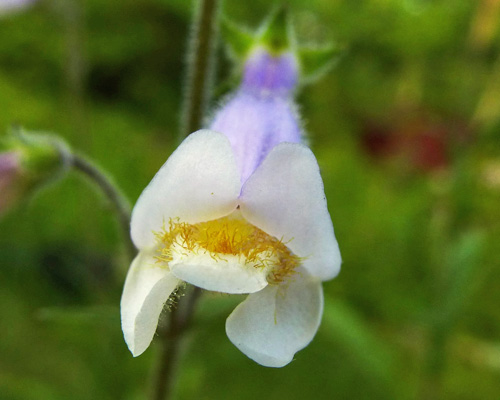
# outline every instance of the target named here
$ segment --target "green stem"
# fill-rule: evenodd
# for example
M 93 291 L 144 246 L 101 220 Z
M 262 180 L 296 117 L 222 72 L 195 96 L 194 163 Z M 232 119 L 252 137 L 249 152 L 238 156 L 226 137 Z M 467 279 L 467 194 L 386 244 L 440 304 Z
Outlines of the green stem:
M 199 3 L 190 39 L 188 51 L 188 62 L 187 79 L 185 90 L 180 137 L 180 142 L 189 134 L 201 128 L 203 119 L 208 101 L 211 87 L 214 68 L 214 52 L 216 40 L 217 28 L 217 23 L 219 11 L 219 0 L 200 0 Z
M 88 128 L 86 107 L 85 102 L 85 93 L 87 66 L 84 48 L 85 46 L 85 29 L 84 6 L 82 0 L 59 0 L 54 3 L 60 16 L 63 26 L 65 37 L 65 75 L 67 90 L 67 104 L 69 113 L 74 130 L 75 138 L 79 140 L 80 146 L 84 147 L 88 152 L 91 148 L 91 133 Z
M 176 308 L 170 311 L 168 328 L 164 331 L 159 333 L 162 339 L 160 357 L 153 387 L 152 400 L 168 400 L 172 398 L 173 391 L 175 384 L 179 364 L 181 356 L 182 341 L 191 325 L 196 305 L 201 294 L 201 289 L 194 287 L 192 291 L 186 297 L 183 303 L 184 307 L 179 304 L 179 308 Z
M 177 309 L 172 309 L 169 315 L 169 325 L 167 330 L 162 335 L 160 358 L 158 366 L 158 370 L 155 379 L 152 398 L 154 400 L 165 400 L 169 398 L 173 388 L 175 371 L 179 361 L 181 331 L 178 322 L 177 313 Z
M 110 177 L 109 177 L 94 164 L 78 155 L 72 154 L 69 158 L 73 168 L 87 176 L 90 180 L 94 182 L 110 202 L 113 207 L 118 219 L 126 245 L 128 255 L 131 260 L 135 256 L 136 250 L 130 238 L 130 222 L 131 208 L 129 202 L 118 187 Z

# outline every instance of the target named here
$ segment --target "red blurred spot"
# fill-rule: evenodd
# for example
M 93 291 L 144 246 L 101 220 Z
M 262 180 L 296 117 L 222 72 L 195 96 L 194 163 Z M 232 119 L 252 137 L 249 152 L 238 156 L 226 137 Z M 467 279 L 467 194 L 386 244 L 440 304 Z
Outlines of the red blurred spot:
M 369 155 L 376 159 L 399 159 L 407 166 L 420 171 L 430 171 L 446 167 L 450 161 L 449 154 L 453 143 L 462 141 L 466 133 L 465 123 L 449 123 L 434 120 L 423 114 L 412 115 L 408 117 L 403 115 L 393 122 L 384 124 L 369 122 L 363 127 L 361 142 L 363 148 Z

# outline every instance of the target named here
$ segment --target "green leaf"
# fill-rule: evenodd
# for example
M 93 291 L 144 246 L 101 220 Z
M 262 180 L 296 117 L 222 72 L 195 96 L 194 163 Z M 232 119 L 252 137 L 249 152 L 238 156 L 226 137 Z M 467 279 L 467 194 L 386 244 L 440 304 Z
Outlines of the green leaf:
M 393 362 L 394 357 L 388 346 L 387 346 L 371 331 L 370 327 L 355 310 L 348 305 L 339 300 L 335 300 L 325 295 L 325 308 L 322 326 L 337 341 L 339 341 L 353 361 L 360 365 L 360 370 L 366 371 L 367 377 L 380 384 L 387 390 L 391 390 L 392 383 L 394 379 Z
M 449 278 L 447 290 L 442 301 L 442 307 L 437 317 L 442 325 L 440 329 L 451 330 L 467 302 L 475 289 L 483 255 L 486 236 L 481 232 L 473 231 L 469 231 L 460 236 L 456 241 L 451 244 L 448 250 L 449 274 Z
M 37 317 L 40 321 L 68 325 L 83 325 L 81 326 L 108 324 L 113 326 L 119 323 L 119 310 L 117 307 L 107 306 L 90 306 L 86 307 L 83 306 L 79 307 L 48 307 L 38 310 Z

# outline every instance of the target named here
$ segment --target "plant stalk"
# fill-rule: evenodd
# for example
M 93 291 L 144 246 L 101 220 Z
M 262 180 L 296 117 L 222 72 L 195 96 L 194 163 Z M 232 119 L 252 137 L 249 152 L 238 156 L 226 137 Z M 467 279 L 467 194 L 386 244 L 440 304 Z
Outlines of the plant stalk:
M 214 54 L 217 32 L 219 9 L 220 0 L 200 0 L 198 6 L 193 25 L 188 47 L 188 56 L 186 81 L 179 143 L 189 134 L 201 128 L 203 119 L 205 114 L 211 91 L 215 63 Z
M 130 222 L 131 208 L 128 201 L 119 188 L 110 177 L 109 177 L 95 165 L 86 159 L 76 154 L 71 154 L 70 157 L 71 167 L 87 176 L 91 181 L 95 183 L 112 205 L 117 216 L 124 240 L 126 244 L 127 254 L 130 260 L 134 257 L 136 253 L 135 247 L 130 238 Z
M 159 333 L 162 339 L 161 344 L 160 358 L 158 363 L 158 367 L 154 381 L 152 400 L 171 400 L 182 354 L 182 343 L 186 333 L 189 329 L 193 318 L 196 305 L 201 294 L 201 289 L 193 287 L 191 292 L 185 297 L 185 301 L 176 308 L 172 309 L 169 314 L 169 323 L 167 328 Z

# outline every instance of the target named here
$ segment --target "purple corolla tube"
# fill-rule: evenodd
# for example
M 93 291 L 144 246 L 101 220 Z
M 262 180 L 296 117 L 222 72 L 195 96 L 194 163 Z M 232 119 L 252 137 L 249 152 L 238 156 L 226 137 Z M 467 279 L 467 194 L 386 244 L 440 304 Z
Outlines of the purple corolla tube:
M 263 47 L 258 47 L 249 56 L 244 65 L 243 77 L 240 86 L 216 112 L 210 125 L 210 129 L 225 134 L 229 139 L 239 167 L 242 183 L 244 183 L 260 164 L 273 147 L 282 142 L 301 143 L 303 139 L 303 135 L 300 121 L 293 98 L 294 91 L 298 82 L 298 62 L 293 53 L 287 51 L 279 54 L 273 54 Z

